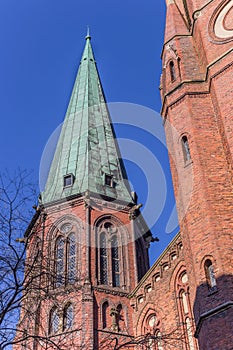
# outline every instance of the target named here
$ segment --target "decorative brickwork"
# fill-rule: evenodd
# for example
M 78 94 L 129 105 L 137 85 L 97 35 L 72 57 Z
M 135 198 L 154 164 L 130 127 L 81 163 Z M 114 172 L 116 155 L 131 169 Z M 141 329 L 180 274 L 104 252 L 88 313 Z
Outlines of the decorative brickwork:
M 232 241 L 233 237 L 233 194 L 232 190 L 233 116 L 233 32 L 233 0 L 167 0 L 167 14 L 164 45 L 162 53 L 163 68 L 161 80 L 162 115 L 164 122 L 180 226 L 180 232 L 173 240 L 150 269 L 148 265 L 148 248 L 152 238 L 139 210 L 141 205 L 132 198 L 124 181 L 125 171 L 119 160 L 107 110 L 93 105 L 96 99 L 101 105 L 105 101 L 88 34 L 86 45 L 62 132 L 47 185 L 39 207 L 25 235 L 29 241 L 27 253 L 27 269 L 33 261 L 33 286 L 30 280 L 30 272 L 25 282 L 26 297 L 23 302 L 17 333 L 15 349 L 102 349 L 199 350 L 233 350 L 233 299 L 232 295 L 233 277 Z M 71 136 L 73 120 L 80 115 L 85 132 L 80 132 L 78 119 L 75 131 L 80 140 L 78 149 Z M 99 118 L 98 133 L 93 133 L 93 125 Z M 67 151 L 63 146 L 64 139 L 69 147 L 71 157 L 67 157 Z M 87 111 L 86 104 L 94 107 Z M 88 162 L 84 149 L 88 149 Z M 98 143 L 101 138 L 106 141 L 102 144 Z M 84 165 L 76 168 L 76 162 Z M 69 171 L 62 174 L 67 166 Z M 80 113 L 75 114 L 75 107 Z

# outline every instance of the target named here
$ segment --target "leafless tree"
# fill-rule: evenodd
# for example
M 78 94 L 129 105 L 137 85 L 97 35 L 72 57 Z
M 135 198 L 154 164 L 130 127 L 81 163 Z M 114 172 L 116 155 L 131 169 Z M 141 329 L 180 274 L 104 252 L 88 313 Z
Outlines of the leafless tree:
M 93 344 L 82 343 L 80 328 L 74 324 L 68 329 L 64 329 L 64 323 L 60 322 L 56 334 L 49 332 L 48 318 L 51 305 L 58 305 L 59 311 L 60 296 L 53 287 L 54 281 L 53 268 L 54 264 L 51 257 L 46 254 L 48 247 L 44 247 L 43 231 L 46 220 L 46 216 L 36 202 L 38 197 L 36 187 L 32 180 L 32 174 L 20 170 L 12 175 L 8 173 L 0 174 L 0 350 L 13 348 L 16 350 L 20 349 L 35 350 L 47 349 L 52 350 L 65 350 L 66 348 L 83 349 L 87 350 L 93 347 Z M 154 349 L 172 349 L 181 348 L 186 338 L 179 328 L 168 334 L 162 335 L 147 334 L 135 337 L 126 330 L 122 333 L 110 330 L 104 334 L 102 329 L 97 331 L 101 341 L 100 348 L 104 350 L 137 349 L 149 350 Z M 77 300 L 77 290 L 70 286 L 69 293 L 75 293 Z M 79 312 L 80 301 L 77 301 L 75 312 Z
M 19 316 L 21 302 L 23 297 L 24 279 L 25 255 L 27 244 L 20 244 L 16 241 L 24 240 L 23 236 L 31 215 L 32 211 L 31 203 L 33 203 L 35 198 L 35 191 L 30 179 L 31 175 L 25 171 L 19 170 L 12 175 L 8 172 L 0 175 L 0 348 L 3 349 L 11 343 L 15 335 L 15 329 L 14 325 Z
M 60 305 L 59 294 L 53 291 L 54 278 L 52 266 L 54 265 L 51 257 L 46 256 L 42 234 L 45 229 L 45 216 L 41 210 L 41 206 L 37 204 L 38 193 L 32 174 L 18 169 L 13 175 L 8 172 L 0 174 L 0 350 L 7 349 L 26 349 L 30 350 L 43 349 L 65 350 L 68 345 L 77 349 L 77 340 L 80 335 L 80 328 L 74 326 L 64 331 L 62 322 L 59 326 L 59 331 L 55 334 L 49 332 L 48 321 L 49 305 Z M 86 344 L 88 350 L 90 344 Z

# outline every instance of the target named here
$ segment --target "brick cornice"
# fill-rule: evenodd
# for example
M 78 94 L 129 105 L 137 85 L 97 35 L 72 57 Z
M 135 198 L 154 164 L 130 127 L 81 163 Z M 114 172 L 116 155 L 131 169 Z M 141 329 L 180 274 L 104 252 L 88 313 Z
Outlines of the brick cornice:
M 211 81 L 226 70 L 229 66 L 233 65 L 233 61 L 227 64 L 222 68 L 217 71 L 211 75 L 210 76 L 210 71 L 214 66 L 231 53 L 233 53 L 233 49 L 232 48 L 229 50 L 216 60 L 210 63 L 207 67 L 205 77 L 201 80 L 189 80 L 183 81 L 174 88 L 165 94 L 162 102 L 161 115 L 164 116 L 164 123 L 166 122 L 168 109 L 188 95 L 198 95 L 209 94 L 210 92 Z M 180 94 L 180 96 L 176 99 L 172 101 L 167 105 L 166 103 L 169 97 L 175 92 L 179 89 L 185 90 L 183 89 L 187 88 L 185 89 L 187 90 Z M 200 91 L 200 84 L 202 84 L 202 91 Z M 194 85 L 198 90 L 193 89 Z M 191 86 L 191 89 L 187 89 L 190 88 Z

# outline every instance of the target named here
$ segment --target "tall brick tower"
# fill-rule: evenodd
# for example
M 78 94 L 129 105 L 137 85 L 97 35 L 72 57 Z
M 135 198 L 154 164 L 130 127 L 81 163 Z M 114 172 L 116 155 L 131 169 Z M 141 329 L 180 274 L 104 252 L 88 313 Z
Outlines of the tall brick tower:
M 232 249 L 233 227 L 233 178 L 232 167 L 233 143 L 233 0 L 167 0 L 167 13 L 165 33 L 165 41 L 162 54 L 163 68 L 161 83 L 162 111 L 170 156 L 171 167 L 185 257 L 190 283 L 190 298 L 195 318 L 196 334 L 201 350 L 233 349 L 232 331 L 233 327 L 233 266 Z
M 106 349 L 122 341 L 127 342 L 133 334 L 128 294 L 135 286 L 140 278 L 149 269 L 148 256 L 148 244 L 151 239 L 151 234 L 139 212 L 139 206 L 130 193 L 125 171 L 120 155 L 111 122 L 95 61 L 89 35 L 86 36 L 86 43 L 66 115 L 51 166 L 45 189 L 41 196 L 41 202 L 25 236 L 28 241 L 27 264 L 31 271 L 27 276 L 26 285 L 26 296 L 23 303 L 16 339 L 25 334 L 26 349 L 54 349 L 68 347 L 72 349 Z

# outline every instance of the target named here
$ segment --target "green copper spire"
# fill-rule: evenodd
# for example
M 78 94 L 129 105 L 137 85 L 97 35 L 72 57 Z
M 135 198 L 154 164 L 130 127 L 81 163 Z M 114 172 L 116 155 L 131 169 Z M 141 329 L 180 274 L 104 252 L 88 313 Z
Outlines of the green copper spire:
M 89 29 L 86 38 L 86 43 L 80 64 L 65 118 L 52 163 L 44 192 L 42 194 L 42 202 L 47 203 L 84 193 L 88 190 L 92 193 L 128 202 L 132 202 L 130 191 L 126 182 L 126 173 L 120 155 L 115 137 L 101 84 L 92 49 L 90 39 Z

